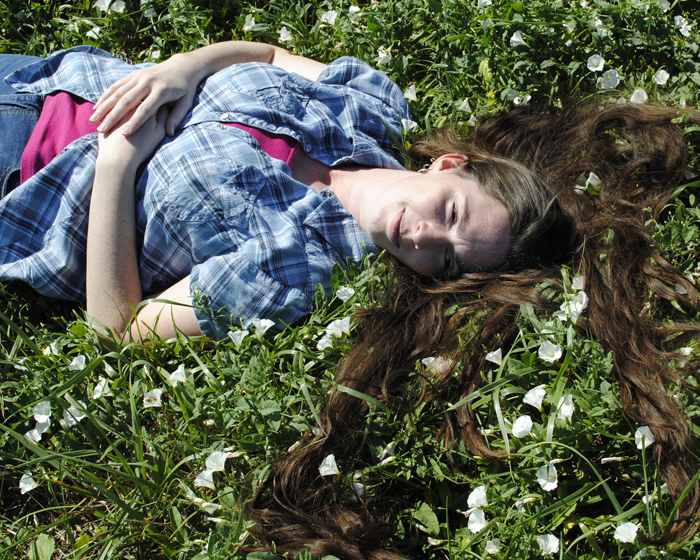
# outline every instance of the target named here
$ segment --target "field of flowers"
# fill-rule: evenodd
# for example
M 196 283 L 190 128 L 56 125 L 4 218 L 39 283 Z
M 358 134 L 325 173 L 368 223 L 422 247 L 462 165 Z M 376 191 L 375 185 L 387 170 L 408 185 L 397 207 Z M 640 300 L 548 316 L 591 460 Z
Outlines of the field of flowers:
M 275 559 L 276 554 L 242 550 L 254 546 L 245 512 L 246 501 L 269 473 L 272 463 L 318 424 L 318 410 L 333 383 L 334 369 L 355 337 L 353 310 L 381 298 L 390 264 L 381 259 L 353 271 L 336 270 L 332 296 L 318 292 L 315 312 L 303 325 L 273 335 L 264 320 L 245 331 L 232 324 L 231 339 L 206 349 L 200 340 L 184 338 L 145 346 L 104 347 L 78 307 L 49 300 L 19 284 L 0 284 L 0 559 L 111 558 Z M 93 44 L 137 62 L 164 60 L 174 53 L 222 40 L 243 39 L 279 44 L 292 52 L 327 62 L 344 55 L 355 56 L 383 70 L 403 88 L 414 116 L 404 122 L 406 143 L 449 122 L 466 135 L 480 116 L 523 103 L 565 104 L 575 99 L 614 103 L 658 103 L 681 108 L 697 108 L 700 97 L 700 9 L 695 2 L 663 0 L 398 0 L 293 2 L 285 0 L 46 0 L 0 0 L 0 52 L 43 56 L 74 45 Z M 396 525 L 388 546 L 410 558 L 561 558 L 581 560 L 656 557 L 696 560 L 700 537 L 683 544 L 653 544 L 672 519 L 674 508 L 652 460 L 652 432 L 625 417 L 611 372 L 612 356 L 574 327 L 588 300 L 576 271 L 563 269 L 564 294 L 543 286 L 562 307 L 554 316 L 540 316 L 523 307 L 518 342 L 490 354 L 480 390 L 469 397 L 491 448 L 507 452 L 500 460 L 485 461 L 458 445 L 446 452 L 437 435 L 445 410 L 461 403 L 432 402 L 408 413 L 376 403 L 365 429 L 365 464 L 348 472 L 330 456 L 320 467 L 320 475 L 342 477 L 355 492 L 345 499 L 365 502 Z M 700 282 L 697 128 L 686 130 L 691 153 L 687 185 L 678 189 L 661 222 L 654 224 L 659 250 L 688 277 Z M 691 378 L 689 387 L 668 387 L 700 435 L 700 399 Z M 449 365 L 439 356 L 416 363 L 416 374 L 427 375 Z M 682 310 L 662 305 L 648 311 L 671 321 L 685 317 Z M 696 340 L 680 352 L 678 360 L 698 358 Z M 595 196 L 597 179 L 592 173 L 580 186 Z

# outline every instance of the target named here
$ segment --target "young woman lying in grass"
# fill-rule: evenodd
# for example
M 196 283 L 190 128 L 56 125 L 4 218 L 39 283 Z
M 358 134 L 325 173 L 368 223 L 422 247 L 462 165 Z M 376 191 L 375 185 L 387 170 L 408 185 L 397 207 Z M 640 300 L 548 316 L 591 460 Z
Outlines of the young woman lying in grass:
M 697 324 L 661 324 L 649 310 L 661 300 L 673 301 L 692 315 L 698 311 L 696 287 L 654 250 L 646 219 L 657 216 L 683 174 L 686 150 L 671 109 L 633 105 L 568 109 L 523 108 L 481 121 L 469 143 L 448 132 L 409 149 L 410 166 L 427 173 L 402 170 L 379 115 L 397 137 L 400 118 L 408 116 L 399 91 L 378 73 L 370 72 L 367 88 L 335 108 L 370 102 L 372 111 L 337 122 L 320 138 L 303 125 L 319 97 L 332 104 L 331 92 L 322 85 L 333 75 L 340 90 L 359 87 L 354 73 L 333 71 L 350 62 L 341 60 L 310 74 L 305 62 L 270 47 L 261 47 L 264 62 L 294 61 L 307 78 L 298 78 L 266 66 L 238 66 L 211 77 L 197 94 L 193 112 L 184 115 L 195 94 L 191 85 L 217 67 L 196 61 L 200 53 L 223 53 L 236 44 L 176 57 L 169 64 L 190 78 L 169 93 L 173 74 L 165 64 L 124 78 L 107 91 L 96 109 L 107 130 L 119 124 L 128 135 L 112 133 L 101 141 L 91 210 L 87 260 L 87 301 L 89 313 L 115 330 L 124 329 L 122 316 L 131 317 L 131 303 L 164 290 L 160 298 L 196 304 L 195 308 L 146 303 L 131 327 L 133 334 L 142 326 L 167 337 L 174 322 L 185 333 L 221 337 L 232 319 L 268 316 L 287 323 L 308 309 L 292 291 L 324 279 L 308 272 L 296 288 L 285 283 L 291 274 L 274 270 L 274 252 L 258 264 L 264 270 L 223 302 L 215 285 L 200 286 L 200 267 L 223 266 L 226 290 L 275 237 L 274 228 L 247 238 L 235 227 L 231 235 L 218 227 L 230 202 L 220 200 L 220 185 L 231 185 L 236 197 L 247 200 L 231 177 L 245 176 L 272 189 L 289 185 L 295 195 L 284 215 L 299 201 L 330 185 L 333 204 L 348 218 L 364 243 L 325 262 L 383 248 L 410 267 L 394 282 L 383 306 L 360 311 L 361 338 L 340 368 L 338 383 L 388 404 L 399 394 L 418 359 L 442 355 L 451 365 L 437 374 L 434 369 L 419 402 L 447 397 L 454 403 L 473 393 L 480 384 L 487 352 L 513 343 L 521 304 L 550 312 L 559 308 L 540 292 L 542 284 L 562 289 L 560 267 L 563 262 L 580 273 L 590 302 L 575 327 L 596 337 L 612 355 L 625 409 L 630 418 L 653 429 L 655 454 L 671 493 L 678 499 L 697 469 L 688 424 L 664 388 L 698 364 L 683 361 L 680 373 L 669 365 L 675 350 L 700 334 Z M 323 432 L 309 437 L 280 461 L 249 507 L 257 537 L 280 552 L 306 549 L 343 558 L 394 558 L 382 545 L 392 529 L 384 520 L 374 518 L 367 503 L 344 503 L 337 479 L 319 476 L 319 464 L 332 453 L 344 472 L 352 472 L 356 460 L 368 452 L 361 430 L 369 410 L 368 402 L 343 391 L 332 391 L 322 413 Z M 220 125 L 229 117 L 253 128 L 272 125 L 299 140 L 303 148 L 291 164 L 272 162 L 249 132 Z M 496 454 L 483 441 L 470 402 L 447 412 L 442 433 L 447 444 L 461 438 L 473 453 L 490 458 Z M 186 263 L 175 273 L 155 266 L 147 249 L 152 223 L 174 204 L 173 227 L 186 230 L 164 261 Z M 663 540 L 686 539 L 695 532 L 699 493 L 691 487 Z M 214 160 L 212 168 L 199 163 L 177 141 L 202 129 L 216 140 L 203 160 Z M 72 167 L 89 178 L 96 154 L 95 140 L 85 138 L 86 165 Z M 136 171 L 169 126 L 174 134 L 156 152 L 141 175 Z M 2 201 L 2 217 L 31 185 L 31 179 Z M 592 172 L 600 179 L 599 192 L 575 188 Z M 271 278 L 286 289 L 269 304 L 259 303 L 270 292 Z M 376 108 L 377 91 L 390 91 L 389 111 Z M 196 208 L 179 208 L 178 198 L 195 191 Z M 156 186 L 149 199 L 150 183 L 163 174 L 177 189 Z M 233 248 L 236 262 L 219 264 L 223 244 Z M 78 266 L 74 282 L 78 299 L 85 272 Z M 231 105 L 221 102 L 231 88 L 241 94 Z M 130 183 L 137 179 L 135 228 Z M 162 234 L 151 250 L 155 253 L 169 248 Z M 121 275 L 130 270 L 129 277 L 133 292 L 124 288 Z M 258 223 L 248 213 L 253 201 L 245 209 L 245 224 Z M 103 303 L 93 307 L 92 286 Z M 169 118 L 161 103 L 175 103 Z M 311 98 L 302 102 L 297 93 L 301 87 Z M 95 203 L 99 192 L 115 198 Z M 226 309 L 221 323 L 214 318 L 221 307 Z M 105 229 L 103 220 L 124 219 Z M 83 197 L 82 223 L 87 219 L 87 203 Z M 108 214 L 94 225 L 95 211 Z M 312 265 L 304 245 L 304 268 Z M 103 85 L 127 71 L 120 68 Z M 248 119 L 248 111 L 257 110 L 254 123 Z M 100 282 L 117 279 L 112 289 Z M 224 142 L 237 138 L 230 152 Z M 226 55 L 218 63 L 236 62 Z M 232 237 L 246 238 L 239 247 Z M 290 115 L 280 122 L 277 111 Z M 679 283 L 688 295 L 673 289 Z
M 406 170 L 392 142 L 401 135 L 401 119 L 410 116 L 401 92 L 387 77 L 354 59 L 342 58 L 327 66 L 268 45 L 233 42 L 209 47 L 130 74 L 132 67 L 102 51 L 80 47 L 43 59 L 3 58 L 6 73 L 19 67 L 8 80 L 18 92 L 1 118 L 10 123 L 17 103 L 39 118 L 16 127 L 32 137 L 24 141 L 13 133 L 17 148 L 4 164 L 6 180 L 0 211 L 0 279 L 24 280 L 46 295 L 86 302 L 88 314 L 117 335 L 172 337 L 176 330 L 222 340 L 233 322 L 264 318 L 284 327 L 310 312 L 317 284 L 329 289 L 332 266 L 385 250 L 425 277 L 454 278 L 467 271 L 502 269 L 559 255 L 568 236 L 545 236 L 543 232 L 559 225 L 558 208 L 549 189 L 522 165 L 478 151 L 454 152 L 449 145 L 434 144 L 432 157 L 418 172 Z M 96 126 L 83 113 L 100 97 L 93 121 L 102 121 L 99 151 L 95 135 L 80 136 Z M 264 64 L 233 64 L 253 60 Z M 66 123 L 76 129 L 65 134 Z
M 697 287 L 655 250 L 648 220 L 657 218 L 683 176 L 687 150 L 675 119 L 676 109 L 628 104 L 565 109 L 524 107 L 481 121 L 469 143 L 449 148 L 456 152 L 482 151 L 522 162 L 542 178 L 555 192 L 565 215 L 575 224 L 575 247 L 567 263 L 581 276 L 588 299 L 586 312 L 576 321 L 578 311 L 561 318 L 585 335 L 595 337 L 611 355 L 625 413 L 636 424 L 650 427 L 654 440 L 652 447 L 662 477 L 676 501 L 684 494 L 671 524 L 663 535 L 654 535 L 659 543 L 682 542 L 693 537 L 698 525 L 697 450 L 688 422 L 667 390 L 698 370 L 698 360 L 686 358 L 679 349 L 700 338 L 700 325 L 687 319 L 698 315 Z M 337 383 L 390 405 L 402 401 L 407 408 L 430 402 L 457 403 L 475 392 L 487 371 L 486 354 L 502 346 L 504 356 L 518 335 L 517 320 L 523 304 L 551 314 L 560 307 L 542 292 L 543 287 L 564 289 L 560 266 L 523 267 L 516 272 L 471 272 L 449 281 L 427 280 L 408 271 L 396 281 L 383 306 L 359 311 L 360 338 L 338 370 Z M 297 449 L 282 458 L 248 509 L 256 524 L 251 532 L 278 551 L 297 551 L 310 547 L 315 552 L 345 559 L 395 559 L 401 556 L 381 547 L 394 531 L 386 519 L 373 517 L 370 504 L 351 502 L 352 489 L 344 488 L 334 476 L 319 476 L 319 464 L 332 453 L 342 473 L 356 472 L 361 459 L 372 465 L 371 451 L 364 428 L 371 405 L 344 390 L 331 391 L 321 414 L 323 432 L 305 437 Z M 447 448 L 458 447 L 460 439 L 473 454 L 492 459 L 500 454 L 487 445 L 472 407 L 476 399 L 446 412 L 441 434 Z M 428 356 L 441 356 L 449 367 L 423 370 L 422 392 L 411 401 L 405 383 L 415 378 L 416 364 Z M 677 304 L 686 314 L 676 313 L 677 323 L 662 322 L 653 310 L 665 301 Z M 435 155 L 431 146 L 418 144 L 410 152 L 418 166 Z M 601 182 L 586 190 L 583 185 L 592 172 Z M 697 115 L 685 113 L 688 122 L 698 122 Z

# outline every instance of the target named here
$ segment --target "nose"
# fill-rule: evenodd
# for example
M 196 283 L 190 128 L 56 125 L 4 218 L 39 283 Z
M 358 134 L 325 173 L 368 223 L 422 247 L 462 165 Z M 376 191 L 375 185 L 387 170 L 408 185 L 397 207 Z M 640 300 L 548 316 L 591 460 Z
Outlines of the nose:
M 437 245 L 442 245 L 445 241 L 445 232 L 435 224 L 428 221 L 419 220 L 416 225 L 413 235 L 413 242 L 416 250 L 427 249 Z

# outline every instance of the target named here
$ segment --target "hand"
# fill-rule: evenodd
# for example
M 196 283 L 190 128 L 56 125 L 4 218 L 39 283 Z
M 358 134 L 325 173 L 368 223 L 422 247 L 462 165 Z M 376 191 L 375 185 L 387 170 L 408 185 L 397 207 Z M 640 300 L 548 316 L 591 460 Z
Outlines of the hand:
M 99 148 L 97 164 L 101 166 L 107 164 L 130 168 L 134 170 L 151 156 L 166 136 L 166 123 L 169 119 L 170 109 L 166 104 L 158 109 L 157 113 L 150 115 L 138 129 L 126 138 L 123 128 L 128 126 L 138 109 L 130 111 L 117 125 L 111 132 L 105 134 L 99 133 Z
M 133 134 L 164 105 L 169 104 L 172 108 L 165 124 L 165 129 L 168 135 L 173 135 L 175 129 L 192 107 L 197 87 L 205 76 L 201 65 L 197 64 L 197 60 L 184 54 L 178 54 L 160 64 L 135 71 L 111 85 L 100 97 L 95 106 L 95 111 L 90 120 L 94 122 L 101 121 L 98 131 L 108 133 L 120 122 L 121 133 L 126 136 Z M 125 117 L 130 114 L 130 118 L 123 125 Z

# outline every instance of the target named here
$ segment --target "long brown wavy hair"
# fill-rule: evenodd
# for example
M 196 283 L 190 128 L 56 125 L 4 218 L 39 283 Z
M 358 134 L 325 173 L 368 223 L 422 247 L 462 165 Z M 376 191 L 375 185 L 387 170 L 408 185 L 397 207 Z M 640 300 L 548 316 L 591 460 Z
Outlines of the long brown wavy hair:
M 628 104 L 605 107 L 592 106 L 567 109 L 525 107 L 481 120 L 469 143 L 450 132 L 412 147 L 409 156 L 416 169 L 443 153 L 490 154 L 518 161 L 539 176 L 550 188 L 564 217 L 558 224 L 568 226 L 566 254 L 546 243 L 539 259 L 514 260 L 515 270 L 464 274 L 460 279 L 446 282 L 430 281 L 409 273 L 395 282 L 383 305 L 360 311 L 361 337 L 338 370 L 338 382 L 387 403 L 414 370 L 416 360 L 432 355 L 452 355 L 454 365 L 432 384 L 433 393 L 422 391 L 420 399 L 434 398 L 449 385 L 454 390 L 456 363 L 463 365 L 456 379 L 462 397 L 477 389 L 485 363 L 484 347 L 490 348 L 498 336 L 505 347 L 514 340 L 521 303 L 549 312 L 556 310 L 536 289 L 543 281 L 560 284 L 560 266 L 565 263 L 582 273 L 590 300 L 586 320 L 577 322 L 611 352 L 624 410 L 629 417 L 651 428 L 655 437 L 654 452 L 661 474 L 673 496 L 678 500 L 697 470 L 689 425 L 664 386 L 681 381 L 678 371 L 669 366 L 677 348 L 700 336 L 700 327 L 692 323 L 663 324 L 646 311 L 658 299 L 674 301 L 693 316 L 698 312 L 697 289 L 656 250 L 646 220 L 657 216 L 682 178 L 688 152 L 678 126 L 671 121 L 679 116 L 676 109 Z M 251 530 L 262 543 L 274 543 L 277 552 L 305 550 L 350 559 L 388 560 L 400 557 L 381 547 L 393 530 L 390 524 L 372 516 L 366 505 L 351 508 L 341 504 L 339 482 L 318 475 L 318 466 L 330 452 L 349 469 L 361 441 L 362 427 L 369 410 L 366 402 L 334 389 L 329 396 L 322 413 L 324 435 L 306 437 L 298 449 L 283 456 L 253 500 L 248 512 L 256 524 Z M 477 456 L 495 457 L 480 435 L 470 403 L 446 414 L 441 434 L 447 445 L 460 438 Z M 673 525 L 657 541 L 686 540 L 696 532 L 700 495 L 695 485 L 678 506 Z M 582 174 L 594 172 L 601 180 L 599 197 L 582 194 L 575 187 Z M 475 335 L 462 347 L 457 343 L 460 328 L 480 316 Z M 460 310 L 446 318 L 444 307 L 457 304 Z M 694 113 L 685 113 L 682 118 L 693 123 L 700 121 Z M 684 286 L 687 296 L 674 291 L 675 283 Z M 699 366 L 686 362 L 686 372 Z

